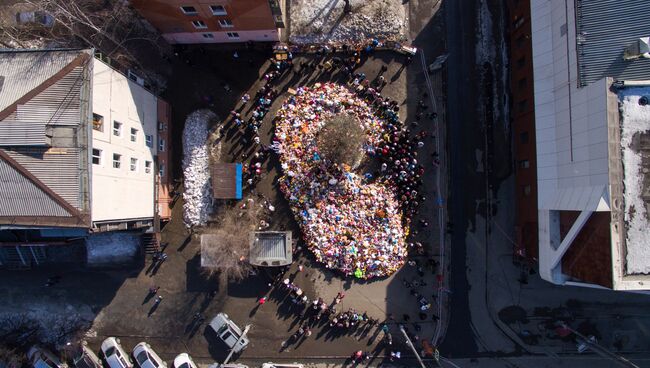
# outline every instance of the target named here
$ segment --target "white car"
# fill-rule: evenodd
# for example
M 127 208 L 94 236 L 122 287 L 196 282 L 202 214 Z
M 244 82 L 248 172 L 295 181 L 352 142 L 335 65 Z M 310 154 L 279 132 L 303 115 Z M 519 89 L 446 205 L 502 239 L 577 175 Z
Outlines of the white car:
M 133 356 L 135 357 L 136 361 L 141 368 L 167 368 L 167 364 L 158 356 L 148 343 L 144 342 L 140 342 L 134 347 L 133 352 Z
M 242 338 L 243 332 L 232 320 L 231 321 L 226 313 L 220 313 L 212 319 L 209 325 L 215 332 L 220 339 L 231 349 L 236 353 L 239 353 L 248 347 L 249 341 L 245 335 Z
M 41 347 L 37 346 L 32 346 L 27 353 L 27 357 L 32 367 L 37 368 L 68 368 L 67 364 L 63 362 L 50 351 Z
M 104 356 L 106 361 L 110 368 L 133 368 L 133 363 L 128 355 L 121 346 L 118 339 L 114 337 L 109 337 L 102 342 L 101 346 L 101 350 Z
M 261 368 L 304 368 L 303 364 L 296 363 L 290 364 L 279 363 L 275 363 L 267 362 L 269 363 L 264 363 Z
M 186 353 L 180 353 L 174 360 L 173 364 L 175 368 L 197 368 L 196 364 L 195 364 L 190 356 Z

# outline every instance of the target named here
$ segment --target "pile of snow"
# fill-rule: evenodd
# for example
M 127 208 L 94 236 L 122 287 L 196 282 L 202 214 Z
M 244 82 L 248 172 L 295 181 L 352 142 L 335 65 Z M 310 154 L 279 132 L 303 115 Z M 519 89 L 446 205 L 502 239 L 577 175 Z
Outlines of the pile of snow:
M 641 273 L 646 274 L 650 273 L 650 247 L 647 240 L 648 228 L 650 224 L 645 203 L 642 196 L 643 192 L 644 170 L 641 150 L 631 148 L 634 141 L 640 139 L 634 137 L 643 133 L 650 134 L 650 105 L 639 105 L 640 96 L 650 96 L 650 87 L 627 89 L 621 92 L 622 108 L 621 131 L 621 143 L 624 177 L 624 190 L 627 258 L 627 273 Z
M 115 232 L 98 233 L 91 235 L 86 239 L 87 263 L 90 266 L 101 266 L 116 265 L 132 263 L 138 254 L 140 246 L 140 234 L 129 232 Z
M 189 115 L 185 123 L 185 127 L 183 133 L 183 155 L 184 191 L 183 195 L 184 203 L 184 221 L 187 227 L 204 225 L 209 218 L 212 201 L 209 166 L 209 153 L 207 143 L 209 122 L 217 117 L 215 114 L 208 110 L 198 110 Z
M 291 22 L 291 30 L 290 41 L 297 44 L 342 43 L 362 42 L 374 38 L 397 41 L 405 41 L 408 22 L 406 7 L 402 4 L 402 0 L 350 0 L 352 11 L 347 14 L 343 13 L 345 1 L 341 0 L 334 1 L 328 0 L 293 0 L 291 6 L 290 14 Z

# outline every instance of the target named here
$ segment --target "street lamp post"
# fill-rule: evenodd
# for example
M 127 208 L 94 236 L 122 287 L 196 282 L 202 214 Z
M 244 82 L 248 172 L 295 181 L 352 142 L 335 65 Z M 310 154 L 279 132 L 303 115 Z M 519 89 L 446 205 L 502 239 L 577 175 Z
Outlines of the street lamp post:
M 639 368 L 637 365 L 631 362 L 622 356 L 616 354 L 608 350 L 604 347 L 594 342 L 579 332 L 570 327 L 565 323 L 561 321 L 560 326 L 565 328 L 570 331 L 584 341 L 585 345 L 589 347 L 592 351 L 601 356 L 609 359 L 625 367 L 632 368 Z
M 223 364 L 227 364 L 232 356 L 235 350 L 235 348 L 239 343 L 246 335 L 247 333 L 250 329 L 251 325 L 249 324 L 247 325 L 246 325 L 242 333 L 242 334 L 236 342 L 233 347 L 230 351 L 228 355 L 225 359 Z
M 406 340 L 407 344 L 415 355 L 419 363 L 421 368 L 427 368 L 422 360 L 419 355 L 419 354 L 416 349 L 402 325 L 399 326 L 399 327 Z

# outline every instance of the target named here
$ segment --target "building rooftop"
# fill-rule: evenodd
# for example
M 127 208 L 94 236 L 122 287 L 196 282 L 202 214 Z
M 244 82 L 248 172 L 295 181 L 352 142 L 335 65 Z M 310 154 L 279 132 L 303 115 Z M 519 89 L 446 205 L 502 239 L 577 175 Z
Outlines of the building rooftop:
M 250 250 L 250 254 L 249 258 L 251 264 L 259 266 L 284 266 L 292 263 L 292 236 L 290 231 L 283 232 L 269 231 L 267 232 L 257 232 L 251 233 Z
M 648 100 L 650 96 L 650 86 L 640 87 L 623 88 L 619 90 L 619 99 L 621 115 L 620 122 L 621 127 L 620 146 L 622 152 L 624 213 L 626 256 L 626 274 L 650 274 L 650 239 L 648 239 L 648 228 L 650 228 L 650 107 Z
M 642 37 L 650 37 L 650 24 L 647 20 L 650 16 L 650 8 L 646 6 L 641 6 L 638 0 L 575 0 L 576 28 L 576 39 L 578 70 L 578 83 L 581 87 L 606 77 L 629 80 L 641 80 L 650 79 L 650 59 L 623 60 L 624 50 Z M 574 2 L 569 0 L 569 7 Z M 563 32 L 567 33 L 565 24 Z
M 89 208 L 87 155 L 88 135 L 85 127 L 89 120 L 89 105 L 92 50 L 10 50 L 0 53 L 0 200 L 5 206 L 0 212 L 0 224 L 31 226 L 52 226 L 89 227 Z

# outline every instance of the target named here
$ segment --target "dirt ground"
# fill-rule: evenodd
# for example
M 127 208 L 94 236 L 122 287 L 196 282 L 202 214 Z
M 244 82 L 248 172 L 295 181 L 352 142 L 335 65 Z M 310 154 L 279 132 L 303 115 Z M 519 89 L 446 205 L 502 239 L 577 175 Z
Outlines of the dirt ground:
M 372 357 L 368 364 L 377 365 L 393 349 L 402 351 L 404 364 L 408 364 L 408 350 L 401 341 L 397 324 L 405 313 L 412 317 L 406 327 L 423 339 L 429 339 L 437 322 L 430 312 L 425 321 L 417 320 L 418 303 L 403 285 L 403 280 L 418 277 L 415 268 L 407 266 L 389 278 L 368 282 L 358 282 L 343 278 L 314 263 L 313 257 L 303 249 L 296 254 L 297 260 L 288 272 L 311 299 L 319 296 L 330 302 L 339 291 L 347 293 L 337 310 L 353 308 L 383 321 L 392 315 L 395 320 L 388 320 L 395 344 L 390 348 L 382 342 L 383 333 L 376 327 L 365 326 L 349 333 L 337 333 L 324 326 L 315 329 L 312 336 L 281 349 L 281 344 L 298 329 L 300 320 L 284 292 L 269 287 L 270 276 L 263 272 L 238 283 L 206 278 L 200 270 L 199 243 L 182 224 L 182 198 L 173 207 L 173 220 L 163 228 L 162 235 L 169 258 L 159 267 L 152 267 L 150 258 L 142 266 L 131 270 L 36 270 L 29 273 L 1 272 L 4 282 L 0 292 L 13 308 L 34 308 L 34 294 L 46 305 L 42 310 L 55 316 L 83 310 L 82 318 L 93 325 L 86 337 L 94 351 L 107 336 L 118 336 L 127 351 L 140 341 L 148 341 L 164 360 L 171 360 L 180 352 L 188 352 L 199 364 L 223 360 L 227 349 L 205 328 L 206 322 L 218 312 L 226 312 L 238 325 L 251 324 L 250 346 L 237 360 L 245 362 L 268 360 L 302 361 L 327 360 L 342 362 L 355 350 L 369 351 Z M 222 146 L 222 159 L 227 162 L 248 160 L 242 154 L 249 146 L 231 130 L 228 112 L 238 105 L 239 97 L 247 90 L 252 96 L 263 82 L 260 78 L 268 67 L 269 50 L 236 49 L 240 58 L 233 59 L 233 48 L 221 47 L 188 49 L 174 61 L 172 78 L 165 98 L 172 103 L 174 144 L 175 176 L 180 177 L 180 139 L 185 116 L 197 108 L 210 108 L 221 117 L 219 124 L 225 124 L 226 130 Z M 372 80 L 377 76 L 382 65 L 387 65 L 385 95 L 400 102 L 402 119 L 412 116 L 423 91 L 407 86 L 407 73 L 421 73 L 417 64 L 402 68 L 404 56 L 388 52 L 377 52 L 359 68 Z M 277 207 L 271 221 L 271 229 L 290 229 L 298 239 L 299 233 L 286 202 L 277 188 L 279 169 L 277 158 L 272 155 L 264 164 L 262 178 L 254 189 Z M 273 131 L 271 118 L 286 96 L 286 89 L 325 80 L 339 80 L 339 74 L 323 74 L 317 68 L 297 73 L 287 73 L 276 83 L 281 95 L 276 99 L 259 132 L 262 142 L 269 144 Z M 435 274 L 425 269 L 423 295 L 434 289 Z M 429 242 L 435 235 L 432 229 L 417 229 L 420 241 L 432 248 Z M 147 289 L 155 285 L 160 286 L 161 303 L 156 307 Z M 54 272 L 61 276 L 61 281 L 52 287 L 44 287 L 45 280 Z M 270 299 L 265 305 L 256 308 L 256 300 L 265 294 Z M 197 323 L 193 317 L 198 311 L 207 320 Z M 424 203 L 421 213 L 426 215 L 433 204 Z M 423 164 L 430 164 L 431 157 L 423 152 Z M 420 121 L 420 128 L 426 128 L 432 121 Z M 417 321 L 422 330 L 418 332 L 412 322 Z M 297 272 L 298 265 L 304 265 L 304 272 Z M 315 56 L 304 56 L 304 60 L 311 61 Z M 301 63 L 303 56 L 298 56 L 295 63 Z

